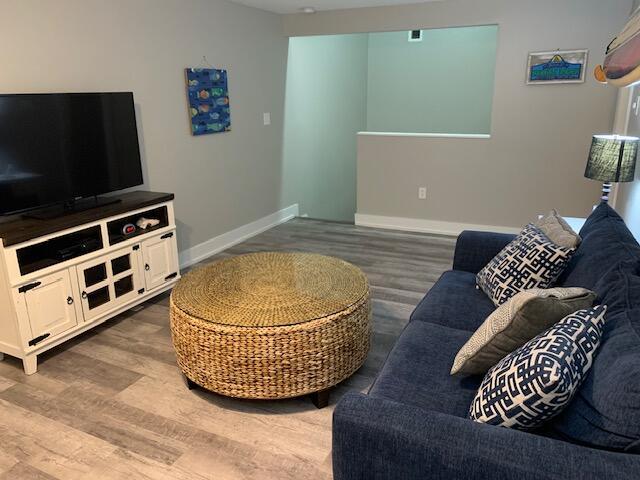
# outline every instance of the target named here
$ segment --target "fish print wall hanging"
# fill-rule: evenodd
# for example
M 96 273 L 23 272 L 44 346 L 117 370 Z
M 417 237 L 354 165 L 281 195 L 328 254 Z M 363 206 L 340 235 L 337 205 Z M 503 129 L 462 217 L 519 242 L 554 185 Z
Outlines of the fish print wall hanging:
M 186 76 L 192 135 L 196 136 L 206 134 L 227 132 L 231 130 L 231 120 L 228 87 L 227 70 L 208 68 L 188 68 L 185 70 Z

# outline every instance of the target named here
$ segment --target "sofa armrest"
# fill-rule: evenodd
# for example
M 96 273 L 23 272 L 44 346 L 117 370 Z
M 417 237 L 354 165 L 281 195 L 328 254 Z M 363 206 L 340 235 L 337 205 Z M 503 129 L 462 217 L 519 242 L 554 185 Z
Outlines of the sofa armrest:
M 458 237 L 455 250 L 453 269 L 465 271 L 476 274 L 508 244 L 517 236 L 512 234 L 471 231 L 463 231 Z
M 518 479 L 522 480 L 561 479 L 640 479 L 640 455 L 606 452 L 516 430 L 481 424 L 466 419 L 429 411 L 388 400 L 357 393 L 349 393 L 337 405 L 333 419 L 333 467 L 335 480 L 404 480 L 426 478 L 455 480 Z

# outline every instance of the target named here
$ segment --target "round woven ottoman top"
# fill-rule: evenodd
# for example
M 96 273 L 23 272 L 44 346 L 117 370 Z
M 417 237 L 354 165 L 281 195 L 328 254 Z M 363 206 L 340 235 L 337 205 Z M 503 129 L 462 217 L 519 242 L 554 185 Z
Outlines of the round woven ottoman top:
M 238 256 L 217 262 L 189 273 L 183 278 L 173 291 L 173 301 L 176 307 L 188 314 L 206 321 L 227 325 L 268 327 L 299 324 L 340 312 L 362 299 L 369 292 L 366 278 L 359 268 L 339 259 L 315 254 L 291 253 L 272 253 L 268 252 Z
M 344 380 L 362 365 L 368 352 L 370 341 L 370 306 L 368 281 L 360 269 L 339 259 L 315 254 L 267 252 L 237 256 L 219 261 L 190 272 L 180 280 L 171 294 L 171 330 L 179 366 L 190 380 L 213 391 L 231 396 L 247 398 L 285 398 L 323 390 Z

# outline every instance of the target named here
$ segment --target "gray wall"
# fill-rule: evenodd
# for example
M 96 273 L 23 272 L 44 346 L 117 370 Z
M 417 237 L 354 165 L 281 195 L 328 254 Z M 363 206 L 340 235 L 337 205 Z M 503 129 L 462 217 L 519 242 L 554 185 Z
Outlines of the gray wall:
M 180 246 L 182 250 L 271 213 L 283 206 L 280 196 L 282 133 L 287 40 L 282 34 L 281 16 L 218 0 L 24 0 L 16 1 L 0 0 L 0 30 L 0 92 L 134 91 L 145 166 L 146 187 L 152 190 L 175 192 Z M 228 133 L 195 137 L 190 136 L 183 68 L 198 66 L 204 54 L 211 64 L 229 69 L 233 130 Z M 272 112 L 273 124 L 269 127 L 263 126 L 262 112 Z
M 458 133 L 489 134 L 491 129 L 491 114 L 493 99 L 498 28 L 494 26 L 424 30 L 422 42 L 408 42 L 408 31 L 371 33 L 369 37 L 367 131 L 386 132 Z
M 358 175 L 358 213 L 511 227 L 522 225 L 539 213 L 556 206 L 564 216 L 585 216 L 598 197 L 599 185 L 582 177 L 592 133 L 611 131 L 617 90 L 597 84 L 591 74 L 592 67 L 602 60 L 605 47 L 620 30 L 631 8 L 632 0 L 482 0 L 449 0 L 408 6 L 385 7 L 289 16 L 284 19 L 285 33 L 292 36 L 321 34 L 498 24 L 500 28 L 496 69 L 496 83 L 492 124 L 492 138 L 487 140 L 386 137 L 360 137 L 359 142 Z M 591 50 L 587 83 L 578 85 L 525 86 L 525 70 L 528 51 L 585 48 Z M 428 200 L 419 202 L 415 189 L 420 185 L 428 186 Z
M 318 37 L 292 38 L 290 42 L 287 78 L 284 147 L 283 204 L 300 203 L 300 213 L 316 218 L 353 222 L 356 205 L 356 133 L 364 129 L 366 122 L 367 49 L 368 36 L 364 34 Z

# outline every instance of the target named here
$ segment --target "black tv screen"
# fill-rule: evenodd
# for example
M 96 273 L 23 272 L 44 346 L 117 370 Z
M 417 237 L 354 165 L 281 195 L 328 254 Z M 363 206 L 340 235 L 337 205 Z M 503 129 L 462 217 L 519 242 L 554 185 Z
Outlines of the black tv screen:
M 83 93 L 79 94 L 28 94 L 0 95 L 0 215 L 125 189 L 143 183 L 134 105 L 132 93 Z

